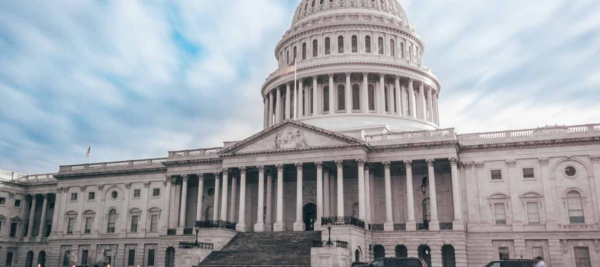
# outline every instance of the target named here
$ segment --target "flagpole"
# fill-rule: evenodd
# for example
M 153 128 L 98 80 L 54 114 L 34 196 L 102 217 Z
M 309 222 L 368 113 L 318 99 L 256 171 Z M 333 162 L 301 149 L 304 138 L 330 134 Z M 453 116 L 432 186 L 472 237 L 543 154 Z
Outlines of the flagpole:
M 298 116 L 298 109 L 297 105 L 298 101 L 298 92 L 296 87 L 297 79 L 297 59 L 295 59 L 294 62 L 295 65 L 294 70 L 295 71 L 294 76 L 294 104 L 294 118 L 295 120 Z

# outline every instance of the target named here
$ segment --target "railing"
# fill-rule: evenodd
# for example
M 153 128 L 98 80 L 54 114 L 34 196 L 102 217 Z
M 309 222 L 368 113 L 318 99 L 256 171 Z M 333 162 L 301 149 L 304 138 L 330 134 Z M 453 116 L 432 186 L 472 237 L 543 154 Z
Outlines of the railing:
M 417 226 L 417 230 L 421 231 L 424 230 L 429 230 L 429 223 L 418 223 Z
M 194 229 L 192 228 L 184 228 L 183 231 L 183 235 L 193 235 Z
M 235 230 L 236 224 L 237 223 L 233 222 L 217 220 L 215 221 L 210 220 L 206 221 L 197 221 L 195 225 L 201 228 L 217 228 Z
M 370 224 L 370 229 L 368 229 L 374 232 L 379 231 L 384 231 L 384 224 Z
M 169 158 L 188 157 L 193 157 L 211 155 L 219 153 L 223 148 L 222 147 L 219 147 L 215 148 L 197 149 L 193 150 L 173 151 L 169 151 Z
M 69 165 L 60 167 L 60 172 L 66 172 L 86 170 L 94 170 L 99 171 L 105 169 L 114 169 L 133 168 L 147 166 L 158 165 L 162 166 L 161 163 L 166 161 L 166 158 L 156 158 L 154 159 L 132 160 L 115 162 L 97 163 L 78 165 Z
M 350 216 L 339 217 L 335 216 L 336 217 L 322 217 L 322 226 L 329 225 L 327 224 L 336 225 L 351 225 L 356 226 L 361 228 L 365 228 L 365 222 L 354 217 Z
M 332 241 L 332 244 L 334 245 L 327 245 L 327 242 L 329 241 L 323 241 L 313 240 L 313 244 L 312 247 L 318 248 L 327 247 L 331 247 L 335 246 L 335 247 L 347 249 L 348 247 L 348 242 L 344 241 Z
M 600 124 L 591 124 L 589 125 L 563 126 L 545 127 L 534 129 L 528 129 L 508 131 L 495 132 L 479 133 L 459 135 L 459 140 L 463 141 L 486 140 L 497 139 L 516 138 L 540 136 L 548 136 L 564 134 L 591 133 L 596 132 L 600 132 Z
M 196 243 L 184 242 L 180 242 L 179 244 L 179 248 L 182 249 L 192 249 L 197 248 L 202 249 L 213 250 L 214 245 L 211 243 L 200 243 L 202 242 Z
M 176 235 L 176 229 L 167 229 L 167 234 L 168 236 L 175 235 Z
M 453 223 L 440 223 L 440 230 L 453 230 Z
M 402 223 L 398 224 L 394 224 L 394 231 L 406 231 L 406 225 L 405 223 Z
M 456 136 L 453 127 L 449 129 L 445 129 L 429 131 L 409 132 L 395 133 L 391 133 L 375 135 L 369 135 L 365 137 L 365 140 L 370 143 L 390 141 L 407 140 L 405 141 L 413 140 L 443 138 L 455 139 Z

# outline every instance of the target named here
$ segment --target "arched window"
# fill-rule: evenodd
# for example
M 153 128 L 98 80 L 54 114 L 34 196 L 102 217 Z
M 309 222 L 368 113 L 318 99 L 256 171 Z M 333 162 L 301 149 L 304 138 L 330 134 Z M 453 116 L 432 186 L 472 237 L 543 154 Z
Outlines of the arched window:
M 343 54 L 344 52 L 344 38 L 343 36 L 339 36 L 338 39 L 338 52 L 339 54 Z
M 289 64 L 290 62 L 290 53 L 288 49 L 286 52 L 286 63 Z
M 456 266 L 455 250 L 453 246 L 451 245 L 444 245 L 442 248 L 442 266 L 445 267 L 452 267 Z
M 389 112 L 389 93 L 388 88 L 386 85 L 384 88 L 384 94 L 385 110 L 387 112 Z
M 329 110 L 329 95 L 330 97 L 329 86 L 327 85 L 323 87 L 323 112 L 328 112 Z
M 205 215 L 205 220 L 207 221 L 212 220 L 213 216 L 213 208 L 214 207 L 210 206 L 206 208 Z
M 360 87 L 358 84 L 354 84 L 352 88 L 352 109 L 355 110 L 360 110 Z
M 26 256 L 26 260 L 25 265 L 27 267 L 33 267 L 33 263 L 34 253 L 33 251 L 29 251 Z
M 352 36 L 352 51 L 353 53 L 357 53 L 358 51 L 358 39 L 356 35 Z
M 293 52 L 293 57 L 292 62 L 294 62 L 296 60 L 297 56 L 297 47 L 294 47 Z
M 403 60 L 405 58 L 405 54 L 404 43 L 401 43 L 400 46 L 400 50 L 401 54 L 400 55 Z
M 107 227 L 107 233 L 115 233 L 116 230 L 117 214 L 116 210 L 113 209 L 109 211 Z
M 358 248 L 355 250 L 354 261 L 355 262 L 361 262 L 361 253 L 360 248 Z
M 345 104 L 345 86 L 341 84 L 339 86 L 338 84 L 337 92 L 338 110 L 340 110 L 341 111 L 346 109 Z
M 354 203 L 353 207 L 352 208 L 352 216 L 356 218 L 360 217 L 359 216 L 359 205 L 358 203 Z
M 426 226 L 428 224 L 431 218 L 430 200 L 431 199 L 427 198 L 423 200 L 422 205 L 423 222 Z
M 317 40 L 313 40 L 313 57 L 317 57 L 318 55 L 318 42 Z
M 40 267 L 45 267 L 46 258 L 46 254 L 45 251 L 42 251 L 38 253 L 38 259 L 37 263 L 39 266 Z
M 367 53 L 371 53 L 371 38 L 370 36 L 366 36 L 365 39 L 365 52 Z
M 306 60 L 307 56 L 307 48 L 306 43 L 303 43 L 302 46 L 302 60 Z
M 382 37 L 379 37 L 378 42 L 378 44 L 379 54 L 382 55 L 384 54 L 384 41 Z
M 395 253 L 396 257 L 400 257 L 404 258 L 408 257 L 407 251 L 407 247 L 404 245 L 397 245 L 395 248 Z
M 380 259 L 385 257 L 385 248 L 381 245 L 375 245 L 373 249 L 374 249 L 374 258 L 376 259 Z
M 311 114 L 315 114 L 314 105 L 313 106 L 314 97 L 313 90 L 312 88 L 308 91 L 310 91 L 309 96 L 309 101 L 310 99 L 309 104 L 310 112 Z
M 570 223 L 575 224 L 580 224 L 585 223 L 585 222 L 582 197 L 580 193 L 576 191 L 572 190 L 574 191 L 570 191 L 567 195 L 567 202 L 568 210 L 570 221 Z
M 170 248 L 167 248 L 165 256 L 165 267 L 174 267 L 175 265 L 175 249 L 172 247 L 168 247 Z
M 390 40 L 390 55 L 393 57 L 395 57 L 395 44 L 394 40 Z
M 64 250 L 63 258 L 63 262 L 62 266 L 68 266 L 66 267 L 70 266 L 71 261 L 70 257 L 71 252 L 70 250 L 66 250 L 65 252 Z
M 325 55 L 329 55 L 331 51 L 330 50 L 330 39 L 328 36 L 325 40 Z
M 315 0 L 313 0 L 312 3 L 311 7 L 314 7 L 315 5 Z
M 368 102 L 369 108 L 369 110 L 375 111 L 375 89 L 373 85 L 371 84 L 369 84 L 368 89 L 368 96 L 369 104 Z

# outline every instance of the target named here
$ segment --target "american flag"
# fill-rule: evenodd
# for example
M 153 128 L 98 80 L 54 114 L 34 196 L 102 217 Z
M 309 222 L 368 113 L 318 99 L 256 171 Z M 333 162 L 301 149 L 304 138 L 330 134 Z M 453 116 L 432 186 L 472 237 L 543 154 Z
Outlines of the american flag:
M 92 146 L 91 143 L 86 153 L 86 158 L 89 160 L 91 156 L 91 152 Z

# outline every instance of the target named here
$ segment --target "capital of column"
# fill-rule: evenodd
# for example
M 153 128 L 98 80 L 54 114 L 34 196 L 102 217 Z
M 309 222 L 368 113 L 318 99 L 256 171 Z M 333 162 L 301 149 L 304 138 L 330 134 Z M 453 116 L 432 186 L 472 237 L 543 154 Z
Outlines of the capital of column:
M 83 192 L 86 190 L 87 186 L 88 185 L 82 185 L 84 186 L 80 186 L 80 191 Z
M 317 75 L 313 75 L 312 78 L 315 82 L 318 78 L 318 76 Z
M 411 160 L 405 160 L 404 163 L 406 167 L 412 167 L 413 163 L 413 161 Z
M 434 165 L 435 160 L 433 159 L 426 159 L 426 161 L 428 165 L 428 167 L 433 167 Z
M 213 173 L 213 174 L 215 178 L 216 179 L 220 178 L 220 174 L 222 174 L 220 172 L 217 172 Z
M 227 168 L 223 168 L 221 169 L 222 173 L 228 173 L 229 171 L 229 169 Z
M 126 189 L 130 189 L 132 184 L 132 183 L 129 182 L 124 184 Z M 86 188 L 82 187 L 82 191 L 85 191 L 85 189 Z
M 540 165 L 544 166 L 547 166 L 549 162 L 549 159 L 547 158 L 541 158 L 539 159 Z
M 282 172 L 284 167 L 283 164 L 278 164 L 277 166 L 276 164 L 277 170 L 278 172 Z
M 333 78 L 334 74 L 335 73 L 328 73 L 328 76 L 329 78 Z
M 454 166 L 457 166 L 459 162 L 457 158 L 451 157 L 453 158 L 449 158 L 450 164 Z
M 470 169 L 473 167 L 474 163 L 472 162 L 461 162 L 461 165 L 463 168 Z
M 401 78 L 401 76 L 399 75 L 395 75 L 395 80 L 399 82 Z
M 46 200 L 48 197 L 48 193 L 43 193 L 42 195 L 44 200 Z
M 386 161 L 382 162 L 382 163 L 385 169 L 389 169 L 391 165 L 391 162 L 389 161 Z
M 323 167 L 323 163 L 322 161 L 318 161 L 316 162 L 315 163 L 315 164 L 317 168 L 318 169 L 322 169 Z
M 476 162 L 474 163 L 476 168 L 479 169 L 485 168 L 484 167 L 485 164 L 482 162 Z
M 359 167 L 364 167 L 365 165 L 365 159 L 356 159 L 356 161 Z
M 101 184 L 103 185 L 99 185 L 98 187 L 99 191 L 103 191 L 105 185 Z M 67 190 L 63 191 L 66 192 L 66 191 Z
M 148 181 L 143 183 L 144 187 L 145 188 L 149 188 L 149 187 L 151 183 L 151 182 Z M 131 183 L 130 182 L 129 187 L 131 187 Z
M 239 167 L 239 171 L 244 174 L 244 172 L 245 174 L 247 169 L 244 165 L 243 167 Z
M 507 160 L 506 162 L 508 167 L 512 167 L 516 166 L 516 161 L 514 160 Z
M 182 180 L 183 182 L 187 182 L 189 178 L 189 176 L 187 175 L 181 175 Z
M 62 187 L 62 191 L 63 193 L 67 193 L 69 191 L 69 187 Z M 104 186 L 105 185 L 101 185 L 100 187 L 99 185 L 99 189 L 102 190 L 102 189 Z
M 338 168 L 343 166 L 344 161 L 342 160 L 337 160 L 335 161 L 337 168 L 338 166 Z
M 199 179 L 204 179 L 204 173 L 199 173 L 197 174 L 198 178 Z
M 171 175 L 165 175 L 164 183 L 166 184 L 167 183 L 172 183 L 172 179 L 173 180 Z
M 303 168 L 303 163 L 296 163 L 295 165 L 298 171 L 302 170 Z
M 57 187 L 55 190 L 56 193 L 58 194 L 62 192 L 62 187 Z
M 346 77 L 347 76 L 350 76 L 351 74 L 351 72 L 345 72 Z
M 367 77 L 369 73 L 368 72 L 364 72 L 362 73 L 364 78 L 366 78 Z
M 600 155 L 598 156 L 592 156 L 590 157 L 592 162 L 595 163 L 600 163 Z
M 264 173 L 265 172 L 265 168 L 264 165 L 260 165 L 258 166 L 257 166 L 259 173 Z

